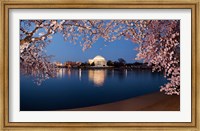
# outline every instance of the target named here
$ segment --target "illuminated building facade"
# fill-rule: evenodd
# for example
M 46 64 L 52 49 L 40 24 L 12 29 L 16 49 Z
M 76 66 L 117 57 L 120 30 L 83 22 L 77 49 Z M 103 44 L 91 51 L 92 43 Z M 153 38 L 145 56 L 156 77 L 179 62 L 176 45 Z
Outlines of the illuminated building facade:
M 103 67 L 107 66 L 107 63 L 104 57 L 97 55 L 99 56 L 97 56 L 92 59 L 90 59 L 88 60 L 89 64 L 95 63 L 94 64 L 94 66 L 97 67 Z

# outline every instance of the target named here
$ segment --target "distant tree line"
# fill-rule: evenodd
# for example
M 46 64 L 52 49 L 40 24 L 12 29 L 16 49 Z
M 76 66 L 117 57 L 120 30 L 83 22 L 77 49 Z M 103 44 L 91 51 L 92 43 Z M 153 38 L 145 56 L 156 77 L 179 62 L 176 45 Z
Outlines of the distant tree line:
M 150 68 L 152 67 L 147 65 L 149 64 L 145 63 L 137 62 L 131 63 L 127 63 L 123 58 L 119 58 L 118 61 L 114 61 L 108 60 L 107 63 L 108 66 L 113 66 L 115 68 Z

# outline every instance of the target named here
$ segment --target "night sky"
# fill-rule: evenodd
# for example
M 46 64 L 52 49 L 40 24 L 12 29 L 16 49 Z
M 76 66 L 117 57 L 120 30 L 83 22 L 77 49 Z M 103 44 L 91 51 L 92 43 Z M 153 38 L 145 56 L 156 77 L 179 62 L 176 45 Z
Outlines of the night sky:
M 58 33 L 53 36 L 52 43 L 47 46 L 46 50 L 48 55 L 52 55 L 54 56 L 52 60 L 52 62 L 57 61 L 64 63 L 66 61 L 76 61 L 85 62 L 89 60 L 87 59 L 93 59 L 95 56 L 100 55 L 104 57 L 107 60 L 117 61 L 119 57 L 120 58 L 123 58 L 127 63 L 131 63 L 135 62 L 135 59 L 134 58 L 136 57 L 137 51 L 134 50 L 138 45 L 134 43 L 129 40 L 125 40 L 122 38 L 121 40 L 117 40 L 113 42 L 106 42 L 102 39 L 100 39 L 95 43 L 93 44 L 92 48 L 82 51 L 82 47 L 78 44 L 76 44 L 76 45 L 67 41 L 64 41 L 62 34 Z

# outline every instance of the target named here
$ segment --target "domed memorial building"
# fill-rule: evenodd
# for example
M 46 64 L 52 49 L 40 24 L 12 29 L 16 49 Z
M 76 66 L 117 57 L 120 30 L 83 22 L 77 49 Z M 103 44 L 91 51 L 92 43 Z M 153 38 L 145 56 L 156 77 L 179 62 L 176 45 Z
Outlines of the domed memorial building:
M 97 67 L 103 67 L 107 66 L 107 62 L 106 62 L 105 58 L 99 55 L 97 56 L 92 59 L 90 59 L 88 60 L 89 64 L 92 64 L 94 61 L 94 66 Z

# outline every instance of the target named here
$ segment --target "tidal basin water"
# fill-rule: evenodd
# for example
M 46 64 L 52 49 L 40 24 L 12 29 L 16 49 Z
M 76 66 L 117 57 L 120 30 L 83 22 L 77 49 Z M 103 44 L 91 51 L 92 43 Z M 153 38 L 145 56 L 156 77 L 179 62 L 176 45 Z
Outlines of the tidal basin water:
M 149 70 L 120 70 L 96 69 L 90 69 L 86 70 L 76 69 L 69 69 L 63 68 L 58 70 L 56 78 L 51 78 L 45 81 L 39 86 L 33 82 L 33 78 L 21 75 L 20 78 L 20 111 L 37 111 L 58 110 L 71 109 L 91 106 L 103 104 L 110 103 L 131 98 L 142 95 L 159 91 L 161 85 L 164 85 L 168 81 L 163 77 L 163 73 L 153 73 Z

